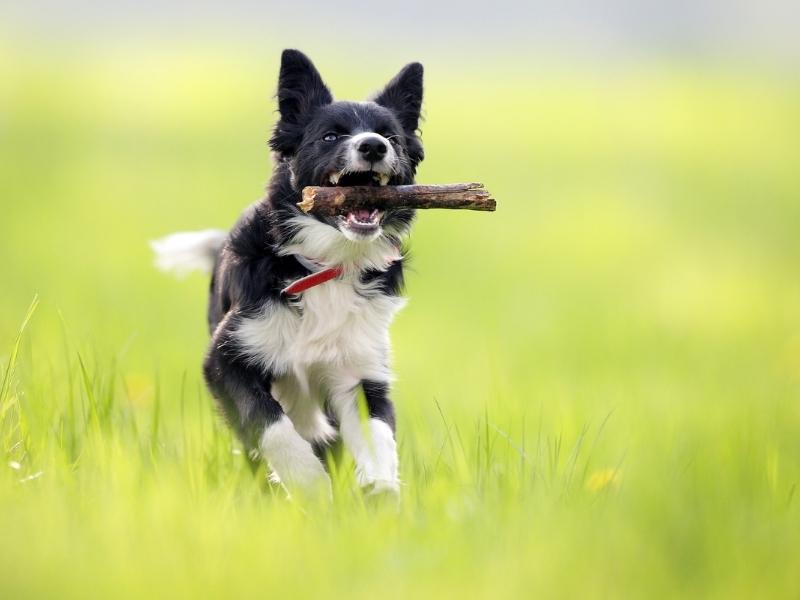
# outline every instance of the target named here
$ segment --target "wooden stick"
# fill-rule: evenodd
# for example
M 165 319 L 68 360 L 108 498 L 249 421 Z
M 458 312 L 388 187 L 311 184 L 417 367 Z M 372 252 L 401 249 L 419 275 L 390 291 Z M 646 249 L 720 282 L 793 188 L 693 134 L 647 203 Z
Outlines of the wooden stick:
M 435 208 L 492 211 L 496 210 L 496 202 L 481 183 L 461 183 L 457 184 L 384 186 L 326 187 L 310 186 L 303 189 L 303 199 L 297 206 L 306 213 L 312 212 L 322 216 L 330 216 L 360 209 L 378 209 L 403 208 L 426 209 Z

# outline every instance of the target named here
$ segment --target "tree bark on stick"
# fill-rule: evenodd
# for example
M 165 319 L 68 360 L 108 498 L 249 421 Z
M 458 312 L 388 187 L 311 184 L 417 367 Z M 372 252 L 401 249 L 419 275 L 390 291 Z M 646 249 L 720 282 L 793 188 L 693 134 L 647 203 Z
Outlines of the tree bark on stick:
M 398 208 L 429 209 L 433 208 L 452 209 L 462 209 L 482 211 L 495 211 L 496 202 L 481 183 L 457 183 L 456 184 L 426 185 L 329 187 L 311 186 L 303 188 L 302 201 L 297 204 L 301 210 L 307 213 L 311 212 L 321 216 L 331 216 L 361 209 L 375 209 L 382 210 Z

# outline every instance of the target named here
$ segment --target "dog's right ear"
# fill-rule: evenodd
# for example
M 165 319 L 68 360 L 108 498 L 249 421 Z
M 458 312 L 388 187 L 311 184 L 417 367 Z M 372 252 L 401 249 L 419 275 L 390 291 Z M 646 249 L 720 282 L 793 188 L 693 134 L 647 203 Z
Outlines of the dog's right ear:
M 299 50 L 287 49 L 282 53 L 277 96 L 280 117 L 269 143 L 272 149 L 284 156 L 294 154 L 301 141 L 306 120 L 317 107 L 333 102 L 333 96 L 323 81 L 319 73 L 309 58 Z

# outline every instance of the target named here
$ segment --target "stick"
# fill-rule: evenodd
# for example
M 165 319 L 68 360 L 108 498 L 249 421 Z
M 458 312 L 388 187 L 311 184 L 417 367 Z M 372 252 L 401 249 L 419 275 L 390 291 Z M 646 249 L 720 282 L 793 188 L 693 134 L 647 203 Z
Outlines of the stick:
M 384 186 L 328 187 L 310 186 L 303 188 L 303 200 L 297 204 L 304 213 L 313 212 L 321 216 L 330 216 L 360 209 L 378 209 L 403 208 L 426 209 L 435 208 L 492 211 L 496 210 L 496 202 L 481 183 L 461 183 L 457 184 Z

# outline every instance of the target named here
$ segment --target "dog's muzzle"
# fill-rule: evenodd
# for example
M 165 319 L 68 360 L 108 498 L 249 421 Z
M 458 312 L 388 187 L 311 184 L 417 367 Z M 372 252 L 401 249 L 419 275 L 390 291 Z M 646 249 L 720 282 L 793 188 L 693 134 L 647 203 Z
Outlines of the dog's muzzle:
M 386 186 L 397 171 L 399 159 L 389 140 L 378 134 L 369 132 L 355 135 L 347 141 L 344 167 L 340 170 L 328 173 L 326 183 L 335 186 Z M 353 241 L 369 241 L 380 236 L 383 213 L 377 210 L 363 209 L 349 212 L 345 215 L 337 217 L 337 225 L 347 238 Z

